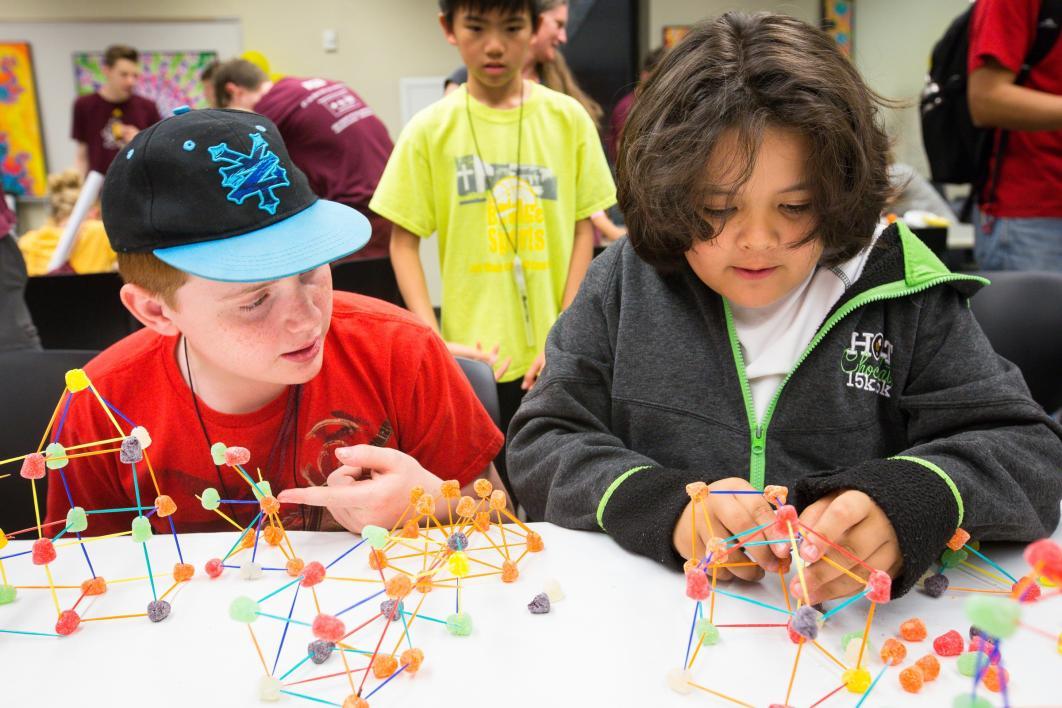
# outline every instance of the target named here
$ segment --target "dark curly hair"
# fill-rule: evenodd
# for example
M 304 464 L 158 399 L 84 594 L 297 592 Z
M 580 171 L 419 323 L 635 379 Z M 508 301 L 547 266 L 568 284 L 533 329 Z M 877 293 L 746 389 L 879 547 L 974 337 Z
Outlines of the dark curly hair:
M 868 244 L 891 191 L 888 175 L 889 141 L 880 122 L 879 107 L 893 105 L 872 91 L 826 33 L 792 17 L 766 13 L 750 14 L 732 12 L 699 24 L 670 52 L 643 86 L 626 124 L 618 162 L 618 193 L 632 245 L 639 256 L 662 272 L 673 271 L 685 262 L 685 254 L 695 242 L 713 239 L 717 232 L 702 213 L 706 191 L 721 188 L 705 170 L 709 155 L 726 131 L 735 130 L 745 159 L 739 182 L 725 187 L 735 193 L 750 176 L 765 127 L 790 128 L 807 138 L 810 152 L 806 172 L 816 224 L 802 243 L 817 239 L 823 243 L 822 264 L 830 266 L 847 260 Z

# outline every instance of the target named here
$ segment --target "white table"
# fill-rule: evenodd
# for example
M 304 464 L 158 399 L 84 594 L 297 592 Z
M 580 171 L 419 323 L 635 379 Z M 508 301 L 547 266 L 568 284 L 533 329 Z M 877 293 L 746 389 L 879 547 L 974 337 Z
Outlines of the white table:
M 508 586 L 495 577 L 465 581 L 462 599 L 476 626 L 471 637 L 450 636 L 442 625 L 418 620 L 410 630 L 415 644 L 425 652 L 425 663 L 416 677 L 400 675 L 369 701 L 374 707 L 437 704 L 461 706 L 708 706 L 731 705 L 700 691 L 681 696 L 666 687 L 665 675 L 683 663 L 694 603 L 685 597 L 683 577 L 624 551 L 602 534 L 569 531 L 547 524 L 533 524 L 546 543 L 545 552 L 523 558 L 519 580 Z M 71 637 L 53 638 L 0 634 L 0 706 L 257 706 L 262 668 L 245 627 L 227 617 L 230 600 L 243 594 L 259 599 L 288 580 L 282 573 L 266 573 L 264 580 L 243 581 L 233 569 L 212 581 L 201 572 L 207 558 L 223 555 L 236 538 L 236 533 L 181 536 L 182 551 L 197 566 L 197 576 L 173 595 L 173 615 L 158 625 L 144 618 L 86 623 Z M 780 629 L 723 629 L 720 644 L 703 647 L 692 672 L 699 683 L 760 706 L 783 701 L 796 648 Z M 1011 673 L 1011 701 L 1015 706 L 1062 706 L 1062 659 L 1051 640 L 1023 630 L 1004 647 L 1004 659 Z M 966 636 L 965 595 L 949 594 L 937 601 L 916 593 L 878 608 L 871 637 L 878 647 L 909 616 L 924 618 L 930 638 L 910 648 L 904 667 L 931 650 L 931 639 L 951 628 Z M 941 658 L 941 676 L 915 696 L 901 691 L 896 668 L 889 668 L 864 706 L 945 706 L 972 681 L 958 674 L 954 658 Z M 806 707 L 840 684 L 840 670 L 811 646 L 804 651 L 789 704 Z M 56 617 L 49 591 L 22 590 L 15 603 L 0 606 L 0 628 L 50 632 Z M 144 554 L 126 537 L 88 544 L 97 572 L 112 578 L 144 575 Z M 78 607 L 86 617 L 143 611 L 151 593 L 145 583 L 112 585 L 108 594 Z M 303 559 L 330 562 L 357 538 L 344 534 L 293 533 L 292 540 Z M 716 609 L 716 623 L 772 623 L 782 616 L 720 595 Z M 867 604 L 863 601 L 833 618 L 818 640 L 838 657 L 841 634 L 863 627 Z M 319 588 L 324 610 L 335 612 L 380 586 L 327 580 Z M 1062 631 L 1062 597 L 1027 608 L 1024 620 L 1055 633 Z M 568 596 L 547 615 L 531 615 L 524 606 L 554 577 Z M 86 563 L 77 548 L 65 548 L 52 566 L 57 582 L 84 579 Z M 339 704 L 350 690 L 339 677 L 292 688 Z M 16 584 L 44 582 L 44 573 L 25 556 L 4 561 L 8 575 Z M 278 673 L 286 672 L 311 638 L 309 628 L 292 625 Z M 365 545 L 336 565 L 331 575 L 371 578 Z M 157 536 L 149 542 L 156 573 L 168 572 L 175 557 L 172 537 Z M 254 625 L 270 665 L 283 623 L 262 617 Z M 440 619 L 452 612 L 455 592 L 438 590 L 429 595 L 421 612 Z M 990 556 L 1017 576 L 1024 572 L 1019 547 L 989 547 Z M 782 603 L 777 580 L 767 585 L 727 587 L 770 603 Z M 342 670 L 338 655 L 321 667 L 305 664 L 287 680 Z M 286 616 L 292 594 L 287 591 L 262 604 L 262 610 Z M 299 595 L 295 618 L 313 620 L 312 600 L 306 590 Z M 842 690 L 823 706 L 854 706 L 859 697 Z M 284 695 L 279 705 L 309 708 L 318 704 Z M 967 572 L 950 571 L 954 584 L 979 585 Z M 78 591 L 66 590 L 59 596 L 65 608 L 77 598 Z M 28 548 L 24 541 L 11 543 L 0 556 Z M 260 558 L 271 566 L 280 557 L 271 549 Z M 355 609 L 343 617 L 352 623 L 365 614 Z M 380 632 L 357 636 L 359 648 Z M 392 647 L 399 634 L 391 629 L 384 644 Z M 875 656 L 868 666 L 875 675 L 881 665 Z M 352 666 L 368 663 L 350 654 Z M 170 584 L 160 579 L 158 593 Z

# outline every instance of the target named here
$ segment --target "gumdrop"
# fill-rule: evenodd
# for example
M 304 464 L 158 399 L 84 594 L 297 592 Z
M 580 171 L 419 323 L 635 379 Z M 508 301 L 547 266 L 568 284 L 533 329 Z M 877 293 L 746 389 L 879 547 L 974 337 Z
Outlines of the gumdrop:
M 45 448 L 46 468 L 52 470 L 64 468 L 69 464 L 69 461 L 65 447 L 57 442 L 53 442 Z
M 983 666 L 984 660 L 978 652 L 967 652 L 960 655 L 957 660 L 957 670 L 962 676 L 973 677 L 979 663 Z
M 460 497 L 460 483 L 456 480 L 444 480 L 440 488 L 441 497 L 448 500 L 457 499 Z
M 404 538 L 417 538 L 420 533 L 420 527 L 415 519 L 409 519 L 404 523 L 399 535 Z
M 300 582 L 301 586 L 307 588 L 313 587 L 323 582 L 326 576 L 326 569 L 319 561 L 312 561 L 303 566 L 301 573 L 302 578 Z
M 8 538 L 0 527 L 0 549 L 5 548 L 8 544 Z
M 222 559 L 215 558 L 207 561 L 204 567 L 205 573 L 212 579 L 219 578 L 223 571 Z
M 776 520 L 774 526 L 777 531 L 783 534 L 789 535 L 796 527 L 798 516 L 796 509 L 790 505 L 782 505 L 776 510 L 775 514 Z
M 194 565 L 185 563 L 176 563 L 173 568 L 172 575 L 174 582 L 187 582 L 194 576 L 195 570 Z
M 150 621 L 154 623 L 161 622 L 169 616 L 172 609 L 170 603 L 164 600 L 157 600 L 149 603 L 147 607 L 147 614 Z
M 855 668 L 844 671 L 842 678 L 843 683 L 849 692 L 857 694 L 862 694 L 869 688 L 871 681 L 871 677 L 869 671 L 864 668 Z
M 697 621 L 695 628 L 695 633 L 701 644 L 708 645 L 714 645 L 718 643 L 720 638 L 720 634 L 718 628 L 707 618 L 702 618 Z
M 859 655 L 862 644 L 862 632 L 854 632 L 856 639 L 855 641 L 850 641 L 845 645 L 844 652 L 845 661 L 850 665 L 856 665 L 860 659 Z M 871 658 L 879 656 L 876 644 L 872 641 L 868 641 L 863 649 L 862 665 L 867 665 L 871 663 Z
M 952 708 L 993 708 L 992 703 L 982 696 L 971 696 L 968 692 L 956 696 L 952 703 Z
M 939 573 L 929 576 L 923 583 L 923 592 L 927 595 L 934 598 L 939 598 L 947 589 L 950 584 L 948 578 L 944 575 Z
M 119 456 L 120 462 L 124 464 L 130 464 L 139 462 L 143 460 L 143 452 L 141 448 L 139 440 L 135 437 L 130 435 L 123 439 L 120 447 Z
M 143 426 L 136 426 L 130 431 L 130 435 L 138 440 L 139 443 L 142 450 L 151 446 L 152 439 L 148 431 Z
M 918 642 L 924 640 L 927 636 L 927 630 L 923 621 L 918 618 L 911 618 L 901 623 L 899 630 L 901 636 L 905 641 L 914 642 Z
M 464 518 L 470 517 L 476 512 L 477 504 L 473 498 L 468 496 L 462 496 L 456 506 L 455 512 L 458 516 Z
M 817 638 L 820 624 L 824 615 L 811 606 L 804 605 L 797 608 L 789 622 L 789 626 L 794 632 L 807 639 L 814 640 Z
M 398 662 L 394 656 L 379 654 L 372 663 L 372 667 L 373 675 L 378 679 L 385 679 L 392 675 L 398 666 Z
M 799 547 L 799 555 L 806 563 L 813 563 L 819 560 L 822 556 L 822 549 L 810 540 L 806 536 L 802 541 Z
M 987 637 L 978 635 L 971 638 L 967 650 L 971 652 L 980 652 L 987 655 L 991 655 L 995 647 L 994 643 Z M 996 656 L 991 663 L 998 663 L 999 656 Z
M 867 598 L 872 602 L 883 604 L 889 602 L 891 598 L 891 591 L 892 579 L 887 572 L 879 570 L 873 570 L 870 575 L 867 581 Z
M 0 605 L 10 604 L 16 599 L 17 591 L 15 587 L 11 585 L 6 585 L 0 584 Z
M 220 495 L 215 488 L 209 487 L 204 490 L 200 498 L 203 508 L 207 510 L 217 510 L 220 505 Z
M 707 498 L 709 494 L 709 489 L 707 484 L 703 480 L 686 484 L 686 492 L 692 501 L 701 501 Z
M 690 571 L 686 572 L 686 593 L 689 598 L 698 601 L 702 601 L 708 598 L 711 593 L 710 581 L 704 572 L 698 569 L 695 569 Z
M 81 368 L 74 368 L 66 372 L 65 377 L 66 388 L 72 393 L 78 392 L 88 388 L 91 384 L 87 374 Z
M 947 548 L 953 551 L 960 551 L 970 538 L 970 534 L 962 528 L 958 528 L 950 539 L 946 544 Z
M 259 684 L 259 697 L 262 702 L 276 702 L 280 700 L 283 685 L 279 679 L 273 676 L 266 675 L 261 677 Z
M 787 635 L 791 642 L 795 644 L 803 644 L 807 639 L 806 637 L 796 632 L 792 625 L 791 620 L 786 626 Z
M 957 567 L 968 558 L 969 554 L 965 549 L 954 551 L 950 549 L 945 549 L 940 556 L 940 565 L 945 569 L 949 569 Z
M 1020 604 L 1008 598 L 985 596 L 987 597 L 973 597 L 967 600 L 965 607 L 967 616 L 971 623 L 991 636 L 998 638 L 1006 638 L 1011 636 L 1017 629 L 1021 613 L 1021 608 Z
M 41 538 L 34 542 L 32 546 L 32 563 L 36 565 L 45 565 L 50 563 L 56 559 L 56 552 L 53 544 L 51 540 L 47 538 Z
M 224 464 L 232 467 L 246 465 L 250 460 L 250 452 L 246 447 L 233 446 L 227 447 L 224 453 Z
M 424 493 L 416 500 L 415 507 L 417 513 L 426 516 L 434 515 L 436 509 L 436 505 L 432 495 Z
M 261 579 L 263 576 L 263 568 L 261 564 L 253 561 L 245 561 L 239 568 L 239 574 L 241 579 L 251 581 Z
M 511 561 L 504 561 L 502 566 L 501 579 L 503 583 L 511 583 L 516 581 L 519 576 L 519 571 L 517 565 Z
M 916 665 L 922 669 L 924 681 L 929 682 L 933 681 L 939 676 L 940 670 L 940 664 L 936 657 L 932 654 L 928 654 L 915 661 Z
M 279 546 L 283 539 L 284 533 L 280 527 L 271 525 L 268 525 L 263 528 L 261 536 L 265 540 L 267 544 L 274 547 Z
M 341 708 L 369 708 L 369 703 L 364 699 L 359 696 L 353 694 L 346 697 L 341 705 Z
M 488 498 L 488 505 L 491 510 L 500 511 L 505 510 L 507 505 L 507 498 L 504 491 L 495 489 Z
M 242 536 L 239 542 L 240 548 L 245 549 L 251 548 L 255 545 L 256 541 L 256 534 L 248 532 Z
M 270 495 L 261 497 L 260 504 L 261 511 L 268 516 L 277 514 L 280 510 L 280 502 L 274 497 Z
M 471 634 L 473 628 L 471 618 L 467 613 L 462 612 L 460 613 L 452 614 L 447 617 L 446 622 L 447 629 L 450 634 L 457 636 L 467 636 Z
M 225 455 L 227 447 L 223 442 L 217 442 L 211 446 L 210 451 L 213 463 L 218 466 L 225 464 Z
M 482 533 L 486 533 L 489 529 L 491 525 L 490 517 L 488 512 L 477 512 L 473 520 L 473 525 L 476 530 Z
M 951 630 L 933 640 L 933 650 L 940 656 L 957 656 L 962 653 L 964 645 L 962 637 L 956 630 Z
M 404 612 L 404 604 L 401 600 L 389 599 L 381 602 L 380 607 L 380 611 L 381 615 L 390 621 L 394 621 L 399 620 Z
M 66 523 L 66 531 L 73 533 L 79 533 L 85 531 L 88 525 L 88 521 L 86 511 L 81 507 L 73 507 L 67 512 Z
M 98 596 L 107 593 L 107 585 L 105 579 L 99 575 L 82 582 L 80 588 L 82 593 L 87 596 Z
M 1041 539 L 1027 546 L 1023 554 L 1025 561 L 1037 572 L 1056 584 L 1062 583 L 1062 546 L 1050 539 Z
M 565 594 L 558 581 L 554 579 L 550 579 L 545 582 L 543 586 L 543 590 L 548 596 L 551 602 L 560 602 L 565 598 Z
M 324 614 L 319 614 L 314 620 L 312 624 L 312 632 L 316 638 L 338 644 L 344 637 L 346 633 L 345 625 L 341 620 L 333 616 Z
M 996 665 L 990 665 L 985 672 L 982 681 L 986 688 L 990 691 L 998 693 L 1004 684 L 1009 684 L 1009 672 Z
M 788 493 L 788 487 L 780 485 L 765 485 L 763 492 L 764 498 L 767 502 L 776 506 L 782 506 L 786 504 Z
M 463 577 L 469 573 L 469 564 L 467 556 L 462 552 L 456 552 L 451 554 L 447 561 L 448 568 L 451 574 L 456 577 Z
M 170 516 L 177 510 L 177 505 L 169 495 L 160 495 L 155 500 L 154 505 L 157 511 L 157 515 L 162 518 Z
M 526 538 L 527 551 L 533 553 L 541 552 L 544 548 L 544 544 L 541 536 L 537 532 L 529 531 Z
M 46 463 L 45 456 L 40 453 L 33 453 L 23 459 L 20 472 L 20 476 L 26 479 L 40 479 L 46 476 Z
M 310 656 L 311 661 L 315 664 L 319 665 L 325 663 L 332 654 L 335 648 L 335 644 L 328 641 L 318 639 L 313 641 L 308 644 L 307 651 Z
M 1034 602 L 1040 599 L 1041 591 L 1039 587 L 1033 579 L 1029 577 L 1024 577 L 1012 585 L 1011 596 L 1019 602 L 1024 603 Z
M 892 665 L 899 665 L 905 658 L 907 653 L 906 648 L 901 642 L 891 637 L 886 639 L 881 648 L 879 655 L 884 663 Z
M 131 537 L 134 542 L 141 543 L 147 542 L 153 534 L 149 518 L 142 516 L 138 516 L 133 519 L 131 525 Z
M 468 538 L 464 533 L 457 531 L 449 536 L 447 540 L 447 544 L 450 549 L 454 551 L 464 551 L 468 546 Z
M 400 655 L 400 663 L 406 667 L 405 672 L 411 675 L 415 674 L 423 663 L 424 657 L 423 651 L 418 648 L 409 648 Z
M 489 497 L 493 490 L 493 485 L 489 480 L 480 478 L 476 480 L 473 485 L 473 489 L 475 493 L 479 498 L 484 499 Z
M 690 671 L 677 668 L 669 671 L 666 677 L 666 681 L 669 688 L 678 693 L 685 695 L 691 693 L 693 689 L 693 677 Z
M 262 498 L 272 495 L 271 486 L 268 481 L 257 481 L 252 487 L 252 492 L 256 500 L 261 501 Z
M 410 500 L 410 504 L 416 505 L 425 492 L 424 488 L 418 485 L 413 487 L 410 491 L 409 496 Z
M 80 616 L 74 610 L 65 610 L 60 615 L 55 626 L 56 633 L 62 636 L 67 636 L 73 633 L 78 627 L 80 623 Z
M 905 691 L 909 693 L 918 693 L 922 688 L 925 681 L 923 670 L 917 664 L 908 667 L 900 671 L 899 676 L 899 680 L 900 684 Z
M 238 622 L 249 624 L 255 622 L 257 618 L 259 609 L 259 604 L 250 597 L 242 596 L 236 598 L 230 603 L 229 610 L 229 614 L 232 619 Z
M 412 590 L 412 582 L 409 576 L 400 573 L 394 575 L 388 579 L 385 585 L 386 592 L 389 598 L 400 600 L 408 596 Z
M 423 573 L 417 576 L 415 584 L 417 591 L 423 594 L 426 594 L 432 591 L 433 587 L 433 580 L 430 573 Z
M 368 555 L 368 564 L 371 569 L 376 570 L 381 570 L 387 566 L 387 558 L 385 552 L 381 549 L 377 549 L 373 548 Z

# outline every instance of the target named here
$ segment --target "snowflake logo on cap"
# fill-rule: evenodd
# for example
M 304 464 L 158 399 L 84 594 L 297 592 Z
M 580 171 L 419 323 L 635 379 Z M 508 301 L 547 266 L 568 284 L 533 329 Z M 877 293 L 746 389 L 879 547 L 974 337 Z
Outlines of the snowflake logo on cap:
M 276 213 L 279 201 L 273 190 L 290 185 L 285 169 L 280 166 L 278 156 L 270 150 L 268 145 L 260 133 L 250 133 L 252 145 L 248 155 L 233 150 L 224 142 L 208 148 L 212 161 L 229 163 L 219 169 L 222 179 L 222 186 L 230 189 L 226 199 L 240 205 L 249 197 L 258 196 L 259 202 L 258 207 L 272 215 Z

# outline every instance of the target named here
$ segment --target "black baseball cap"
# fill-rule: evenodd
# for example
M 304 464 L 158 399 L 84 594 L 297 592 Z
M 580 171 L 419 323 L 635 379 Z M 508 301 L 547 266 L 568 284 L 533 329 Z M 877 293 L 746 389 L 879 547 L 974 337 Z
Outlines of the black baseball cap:
M 348 206 L 317 198 L 304 175 L 291 161 L 277 127 L 266 117 L 252 112 L 224 109 L 189 110 L 181 107 L 172 116 L 140 132 L 111 163 L 102 190 L 102 216 L 112 248 L 119 253 L 152 253 L 176 269 L 211 280 L 238 282 L 269 281 L 304 272 L 359 250 L 368 242 L 372 230 L 366 217 Z

